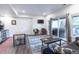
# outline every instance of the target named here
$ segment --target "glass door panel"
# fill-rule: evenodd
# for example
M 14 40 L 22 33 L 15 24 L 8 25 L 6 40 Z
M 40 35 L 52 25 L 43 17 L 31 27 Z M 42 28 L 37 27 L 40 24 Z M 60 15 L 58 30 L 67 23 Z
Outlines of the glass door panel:
M 59 37 L 64 38 L 66 37 L 66 19 L 64 18 L 60 19 L 59 20 Z
M 51 27 L 52 35 L 59 37 L 58 36 L 58 20 L 52 20 L 52 29 Z

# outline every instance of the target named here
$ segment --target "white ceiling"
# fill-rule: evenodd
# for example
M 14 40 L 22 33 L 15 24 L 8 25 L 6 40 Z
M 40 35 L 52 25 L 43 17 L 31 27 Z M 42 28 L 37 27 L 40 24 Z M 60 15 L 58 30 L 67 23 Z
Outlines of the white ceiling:
M 0 16 L 8 16 L 6 15 L 15 17 L 28 16 L 44 16 L 55 11 L 64 7 L 65 6 L 67 5 L 59 4 L 0 4 Z

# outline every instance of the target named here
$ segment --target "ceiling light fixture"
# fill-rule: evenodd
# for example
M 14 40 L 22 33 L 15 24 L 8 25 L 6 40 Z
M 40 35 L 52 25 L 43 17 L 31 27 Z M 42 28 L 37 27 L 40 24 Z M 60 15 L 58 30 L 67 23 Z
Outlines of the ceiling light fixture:
M 46 15 L 46 13 L 43 13 L 43 15 Z
M 21 12 L 26 13 L 26 11 L 24 10 Z

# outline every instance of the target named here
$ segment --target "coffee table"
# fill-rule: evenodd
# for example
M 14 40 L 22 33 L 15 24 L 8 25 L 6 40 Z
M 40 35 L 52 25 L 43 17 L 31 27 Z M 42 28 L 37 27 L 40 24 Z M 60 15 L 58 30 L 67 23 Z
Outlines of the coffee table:
M 61 43 L 62 39 L 58 38 L 54 37 L 56 38 L 52 38 L 51 37 L 47 38 L 44 38 L 40 39 L 42 42 L 42 46 L 44 46 L 44 44 L 48 44 L 46 45 L 49 46 L 49 44 L 55 43 L 59 41 L 60 42 L 59 46 L 61 47 Z

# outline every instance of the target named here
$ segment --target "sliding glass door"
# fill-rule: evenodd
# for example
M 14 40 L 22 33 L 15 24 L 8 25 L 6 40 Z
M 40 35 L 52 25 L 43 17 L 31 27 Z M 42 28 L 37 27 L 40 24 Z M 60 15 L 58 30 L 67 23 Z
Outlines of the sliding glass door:
M 59 18 L 51 21 L 52 22 L 51 25 L 52 23 L 51 27 L 51 31 L 52 35 L 56 36 L 60 38 L 64 38 L 62 39 L 66 40 L 66 18 L 64 16 L 63 18 Z

